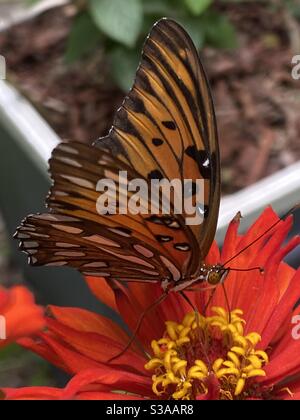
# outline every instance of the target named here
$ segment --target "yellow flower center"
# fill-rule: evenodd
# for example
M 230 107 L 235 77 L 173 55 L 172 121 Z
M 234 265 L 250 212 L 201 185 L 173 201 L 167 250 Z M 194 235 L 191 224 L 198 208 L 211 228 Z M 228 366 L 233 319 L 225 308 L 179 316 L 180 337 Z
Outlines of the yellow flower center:
M 244 328 L 245 322 L 241 317 L 243 312 L 237 309 L 228 314 L 222 307 L 216 307 L 212 308 L 214 315 L 207 318 L 194 312 L 188 313 L 180 324 L 172 321 L 166 321 L 166 331 L 163 338 L 152 341 L 151 345 L 154 355 L 144 367 L 148 370 L 153 371 L 153 384 L 152 388 L 155 395 L 161 398 L 178 400 L 187 399 L 206 398 L 209 393 L 220 399 L 237 399 L 255 397 L 255 378 L 259 376 L 265 376 L 264 366 L 268 361 L 268 355 L 263 351 L 255 349 L 261 338 L 259 334 L 254 332 L 244 335 Z

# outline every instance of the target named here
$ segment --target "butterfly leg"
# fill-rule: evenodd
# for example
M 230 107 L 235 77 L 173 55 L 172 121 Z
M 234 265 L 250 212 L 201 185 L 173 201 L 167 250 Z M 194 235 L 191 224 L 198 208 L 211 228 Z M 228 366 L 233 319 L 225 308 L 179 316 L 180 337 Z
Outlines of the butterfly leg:
M 168 292 L 165 292 L 155 301 L 147 308 L 145 310 L 141 315 L 138 321 L 135 329 L 132 336 L 131 337 L 127 344 L 121 352 L 106 361 L 109 363 L 117 359 L 125 353 L 130 347 L 136 338 L 137 335 L 145 317 L 148 314 L 157 306 L 164 301 L 168 294 Z
M 181 290 L 180 294 L 194 310 L 197 327 L 197 330 L 200 334 L 201 330 L 200 319 L 200 315 L 198 310 L 195 306 L 191 301 L 187 295 L 182 291 Z M 201 344 L 203 354 L 206 359 L 207 365 L 210 366 L 210 362 L 208 354 L 206 348 L 204 340 L 199 337 L 199 340 Z
M 209 296 L 208 300 L 203 309 L 203 313 L 205 317 L 206 316 L 206 312 L 210 304 L 211 303 L 215 293 L 216 289 L 216 287 L 213 287 L 211 290 L 210 296 Z
M 184 290 L 186 291 L 197 292 L 201 292 L 209 290 L 215 289 L 216 286 L 212 285 L 207 287 L 201 288 L 188 288 Z
M 229 323 L 231 323 L 231 310 L 229 301 L 228 297 L 224 283 L 222 283 L 222 286 L 224 294 L 226 304 L 228 311 L 229 319 Z

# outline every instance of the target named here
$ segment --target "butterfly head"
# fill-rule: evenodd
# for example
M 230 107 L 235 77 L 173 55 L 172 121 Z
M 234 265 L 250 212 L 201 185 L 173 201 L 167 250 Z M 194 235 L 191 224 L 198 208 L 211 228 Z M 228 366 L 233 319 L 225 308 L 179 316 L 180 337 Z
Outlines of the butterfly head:
M 206 279 L 208 284 L 214 286 L 218 286 L 216 285 L 221 284 L 224 282 L 229 270 L 223 266 L 219 264 L 210 267 L 207 273 Z

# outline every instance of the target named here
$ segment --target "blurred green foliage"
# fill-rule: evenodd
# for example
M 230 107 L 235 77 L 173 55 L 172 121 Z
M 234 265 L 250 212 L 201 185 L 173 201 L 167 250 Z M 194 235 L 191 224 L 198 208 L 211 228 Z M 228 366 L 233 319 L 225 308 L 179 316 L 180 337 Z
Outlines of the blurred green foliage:
M 74 62 L 85 54 L 94 50 L 100 41 L 104 46 L 111 68 L 112 75 L 117 83 L 122 89 L 127 90 L 130 86 L 139 61 L 141 47 L 144 39 L 154 22 L 165 16 L 173 18 L 182 24 L 192 37 L 196 47 L 200 49 L 204 44 L 222 48 L 232 48 L 236 46 L 237 42 L 234 28 L 225 15 L 216 11 L 214 7 L 215 0 L 72 0 L 78 9 L 78 13 L 74 20 L 67 47 L 66 58 L 68 63 Z
M 299 0 L 285 0 L 284 5 L 284 6 L 288 8 L 291 13 L 298 19 L 300 19 L 300 4 Z
M 112 75 L 119 86 L 125 91 L 130 88 L 140 57 L 140 52 L 144 38 L 155 21 L 165 16 L 173 18 L 182 23 L 193 39 L 197 48 L 201 48 L 204 44 L 225 48 L 231 48 L 236 46 L 236 38 L 234 29 L 226 17 L 213 10 L 213 0 L 92 0 L 88 0 L 84 11 L 80 12 L 74 22 L 69 39 L 66 56 L 69 63 L 82 56 L 88 50 L 92 50 L 101 37 L 111 66 Z
M 12 344 L 0 350 L 0 367 L 1 385 L 4 387 L 36 386 L 42 386 L 46 384 L 49 386 L 55 386 L 56 382 L 52 377 L 52 373 L 50 370 L 50 365 L 45 361 L 39 357 L 15 344 Z

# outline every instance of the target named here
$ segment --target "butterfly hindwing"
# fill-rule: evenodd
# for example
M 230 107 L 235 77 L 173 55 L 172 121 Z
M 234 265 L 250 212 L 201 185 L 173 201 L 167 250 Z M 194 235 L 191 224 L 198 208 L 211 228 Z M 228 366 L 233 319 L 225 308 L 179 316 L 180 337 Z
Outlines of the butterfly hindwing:
M 130 278 L 147 280 L 151 275 L 153 280 L 158 281 L 162 279 L 179 279 L 179 263 L 182 252 L 177 249 L 178 259 L 174 260 L 174 254 L 169 254 L 166 239 L 173 243 L 172 247 L 183 243 L 186 239 L 182 230 L 178 228 L 174 229 L 174 225 L 179 226 L 179 222 L 170 216 L 161 218 L 162 223 L 159 227 L 159 234 L 149 228 L 149 224 L 158 227 L 158 225 L 151 222 L 151 216 L 138 214 L 121 215 L 117 214 L 103 215 L 97 211 L 96 203 L 100 193 L 97 191 L 97 181 L 107 177 L 109 172 L 110 179 L 116 179 L 120 170 L 128 169 L 128 181 L 138 173 L 131 174 L 130 168 L 102 151 L 95 148 L 91 154 L 91 147 L 80 143 L 72 142 L 66 144 L 62 143 L 54 151 L 50 163 L 50 170 L 53 180 L 53 184 L 47 202 L 52 212 L 40 215 L 28 216 L 18 230 L 16 236 L 21 242 L 21 247 L 30 257 L 30 262 L 34 265 L 69 265 L 86 274 L 97 275 L 96 264 L 105 262 L 107 270 L 99 270 L 98 276 L 113 277 L 117 279 Z

